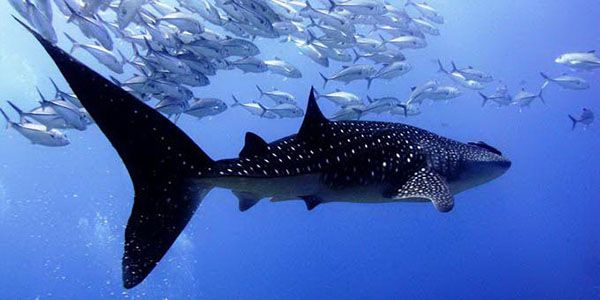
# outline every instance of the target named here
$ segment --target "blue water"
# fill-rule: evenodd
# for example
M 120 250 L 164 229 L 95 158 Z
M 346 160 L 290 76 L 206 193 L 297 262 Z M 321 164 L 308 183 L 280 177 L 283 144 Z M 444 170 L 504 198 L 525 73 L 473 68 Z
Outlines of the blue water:
M 484 140 L 503 151 L 514 163 L 508 173 L 493 182 L 458 195 L 453 212 L 441 215 L 428 203 L 366 205 L 341 203 L 327 204 L 309 212 L 300 201 L 273 203 L 263 201 L 245 213 L 238 212 L 237 201 L 229 191 L 214 189 L 203 202 L 188 227 L 154 272 L 139 287 L 124 291 L 121 282 L 121 261 L 124 228 L 131 208 L 133 190 L 126 170 L 107 140 L 95 126 L 84 132 L 67 132 L 73 143 L 64 149 L 33 146 L 11 129 L 0 133 L 0 299 L 89 299 L 112 298 L 169 299 L 600 299 L 600 124 L 571 131 L 567 114 L 580 112 L 584 106 L 600 112 L 600 73 L 579 73 L 593 85 L 586 91 L 567 91 L 551 85 L 545 92 L 546 106 L 537 101 L 528 109 L 481 107 L 479 95 L 471 91 L 449 104 L 425 105 L 423 115 L 408 119 L 387 116 L 375 117 L 379 120 L 406 122 L 461 141 Z M 472 65 L 489 72 L 507 84 L 514 94 L 523 82 L 528 89 L 536 92 L 542 82 L 539 71 L 557 75 L 567 70 L 552 61 L 562 52 L 600 49 L 600 2 L 596 1 L 430 1 L 446 18 L 439 37 L 430 38 L 428 49 L 405 52 L 414 69 L 402 78 L 387 83 L 375 81 L 369 95 L 407 97 L 410 87 L 435 77 L 440 79 L 432 59 L 454 60 L 461 65 Z M 37 103 L 34 85 L 49 95 L 53 92 L 48 75 L 67 86 L 53 63 L 36 42 L 9 17 L 13 11 L 6 1 L 0 1 L 0 100 L 11 100 L 29 109 Z M 209 120 L 198 121 L 184 116 L 178 124 L 213 158 L 235 157 L 242 145 L 244 132 L 253 131 L 270 141 L 296 132 L 301 120 L 259 120 L 236 108 Z M 337 64 L 326 70 L 299 55 L 291 45 L 260 41 L 265 59 L 278 55 L 301 67 L 304 79 L 284 81 L 274 74 L 242 75 L 240 71 L 222 72 L 209 87 L 196 90 L 197 96 L 215 96 L 229 101 L 232 90 L 244 100 L 258 97 L 254 84 L 286 90 L 297 96 L 303 106 L 310 86 L 321 84 L 317 71 L 332 73 Z M 75 55 L 102 73 L 109 74 L 85 53 Z M 76 32 L 76 28 L 55 20 L 57 32 Z M 365 96 L 365 83 L 350 84 L 349 90 Z M 333 113 L 334 106 L 322 102 L 323 111 Z M 66 38 L 59 33 L 61 47 L 67 48 Z M 493 92 L 494 84 L 485 93 Z

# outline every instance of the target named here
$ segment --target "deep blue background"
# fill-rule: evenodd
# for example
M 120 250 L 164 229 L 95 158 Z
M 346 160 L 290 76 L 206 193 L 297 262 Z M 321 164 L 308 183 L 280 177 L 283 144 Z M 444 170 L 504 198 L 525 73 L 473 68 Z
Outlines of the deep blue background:
M 310 298 L 381 299 L 427 298 L 432 299 L 596 299 L 600 297 L 600 142 L 597 124 L 571 132 L 567 115 L 588 107 L 600 114 L 600 73 L 579 73 L 593 84 L 587 91 L 566 91 L 551 85 L 545 92 L 546 106 L 537 101 L 528 109 L 481 107 L 479 95 L 471 91 L 451 103 L 426 104 L 423 115 L 411 119 L 384 117 L 378 119 L 406 122 L 460 140 L 484 140 L 502 150 L 514 162 L 511 170 L 498 180 L 458 195 L 453 212 L 441 215 L 429 204 L 388 204 L 382 205 L 326 204 L 308 213 L 301 202 L 270 203 L 264 200 L 248 212 L 239 213 L 235 199 L 229 191 L 215 189 L 207 196 L 187 229 L 154 272 L 138 287 L 128 292 L 121 288 L 120 271 L 124 227 L 132 204 L 132 187 L 123 164 L 96 126 L 85 132 L 69 132 L 72 146 L 54 149 L 30 145 L 12 129 L 0 134 L 0 299 L 66 298 L 113 298 L 304 299 Z M 533 92 L 542 84 L 539 70 L 556 75 L 568 70 L 552 61 L 562 52 L 600 49 L 600 1 L 464 1 L 430 1 L 447 18 L 440 37 L 430 39 L 428 49 L 405 52 L 414 68 L 407 76 L 387 83 L 375 82 L 369 95 L 407 97 L 409 87 L 437 76 L 432 59 L 454 60 L 460 65 L 472 65 L 491 72 L 514 92 L 524 83 Z M 8 16 L 13 11 L 6 1 L 0 1 L 0 100 L 10 99 L 27 108 L 36 105 L 35 84 L 49 95 L 53 92 L 48 75 L 65 85 L 55 66 L 39 45 Z M 296 132 L 301 120 L 259 120 L 236 108 L 210 120 L 197 121 L 184 116 L 178 124 L 215 159 L 237 156 L 245 131 L 254 131 L 269 141 Z M 263 58 L 282 57 L 301 67 L 304 79 L 285 81 L 271 74 L 245 75 L 235 70 L 212 78 L 213 85 L 196 91 L 196 96 L 216 96 L 229 100 L 231 91 L 248 100 L 258 96 L 254 83 L 294 92 L 304 106 L 310 84 L 321 85 L 317 72 L 332 73 L 338 66 L 325 70 L 298 54 L 292 46 L 262 41 Z M 55 20 L 63 48 L 68 46 L 60 32 L 77 32 L 74 27 Z M 107 75 L 89 55 L 79 52 L 75 55 Z M 365 96 L 365 82 L 350 85 L 348 89 Z M 333 106 L 322 103 L 324 111 L 333 112 Z

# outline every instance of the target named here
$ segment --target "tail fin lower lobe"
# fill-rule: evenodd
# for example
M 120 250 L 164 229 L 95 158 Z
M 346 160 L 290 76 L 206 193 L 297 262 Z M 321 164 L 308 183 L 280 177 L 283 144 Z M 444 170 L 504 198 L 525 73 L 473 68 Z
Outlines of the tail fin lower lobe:
M 212 187 L 194 183 L 194 178 L 200 178 L 213 162 L 187 135 L 162 115 L 113 83 L 78 61 L 62 50 L 55 46 L 17 19 L 26 28 L 34 35 L 54 61 L 77 97 L 116 150 L 124 163 L 132 180 L 135 193 L 133 208 L 126 228 L 123 261 L 123 283 L 125 288 L 132 288 L 144 280 L 165 254 L 189 221 L 200 203 L 203 195 Z

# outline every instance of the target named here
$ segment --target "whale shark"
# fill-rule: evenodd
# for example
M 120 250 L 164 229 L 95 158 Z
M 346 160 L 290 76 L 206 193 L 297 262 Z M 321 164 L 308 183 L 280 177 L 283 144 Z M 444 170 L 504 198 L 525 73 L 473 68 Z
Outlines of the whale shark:
M 333 202 L 375 203 L 398 202 L 416 202 L 431 203 L 439 212 L 450 212 L 454 206 L 454 196 L 463 191 L 490 181 L 504 174 L 511 167 L 511 161 L 497 149 L 483 142 L 462 143 L 410 125 L 395 123 L 367 121 L 331 121 L 324 116 L 317 103 L 314 88 L 309 93 L 305 116 L 297 133 L 271 142 L 266 141 L 254 133 L 248 132 L 245 137 L 245 143 L 237 158 L 215 160 L 207 155 L 197 144 L 172 122 L 134 96 L 63 51 L 17 19 L 26 28 L 32 33 L 53 60 L 77 97 L 117 152 L 127 169 L 134 188 L 133 208 L 126 227 L 122 268 L 123 284 L 125 288 L 132 288 L 141 283 L 157 265 L 189 222 L 206 194 L 214 187 L 230 189 L 239 200 L 239 210 L 246 211 L 262 199 L 277 201 L 302 200 L 309 210 Z

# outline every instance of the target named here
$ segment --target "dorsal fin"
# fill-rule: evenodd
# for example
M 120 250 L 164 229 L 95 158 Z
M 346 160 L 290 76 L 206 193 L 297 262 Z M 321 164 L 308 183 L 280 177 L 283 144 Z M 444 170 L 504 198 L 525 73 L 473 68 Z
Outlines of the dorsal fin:
M 268 145 L 266 141 L 256 134 L 251 132 L 247 132 L 245 136 L 245 143 L 243 148 L 238 155 L 241 157 L 249 157 L 259 155 L 264 153 L 268 151 Z
M 413 91 L 417 88 L 414 86 L 410 88 L 411 90 L 412 91 Z
M 316 136 L 314 133 L 319 130 L 322 125 L 320 124 L 328 123 L 329 121 L 323 114 L 320 109 L 316 101 L 314 87 L 311 87 L 311 89 L 304 118 L 298 134 L 299 137 L 307 137 Z

